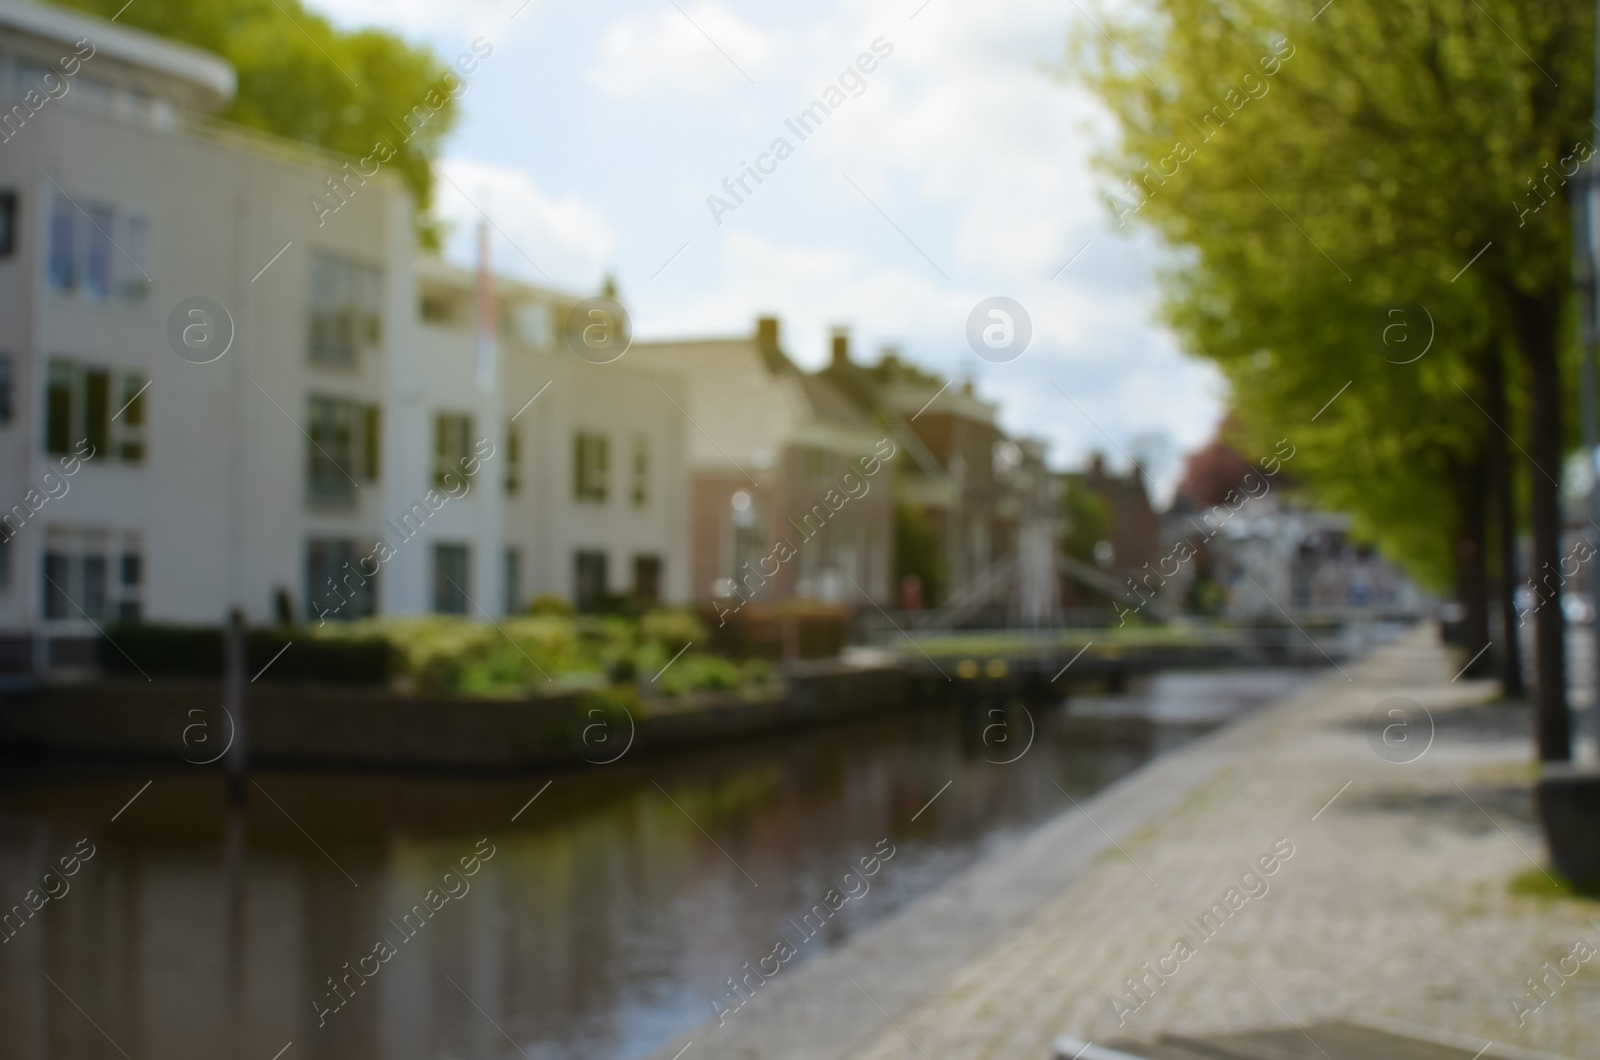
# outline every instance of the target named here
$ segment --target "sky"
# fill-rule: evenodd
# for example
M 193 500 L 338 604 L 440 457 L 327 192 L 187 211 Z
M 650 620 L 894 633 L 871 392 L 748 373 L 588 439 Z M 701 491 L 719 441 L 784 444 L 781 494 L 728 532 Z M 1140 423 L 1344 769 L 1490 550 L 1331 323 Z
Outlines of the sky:
M 1161 495 L 1171 490 L 1183 454 L 1212 438 L 1224 391 L 1215 371 L 1183 354 L 1156 318 L 1158 246 L 1114 222 L 1089 161 L 1112 127 L 1065 67 L 1078 5 L 1050 0 L 820 0 L 804 8 L 717 0 L 609 0 L 579 5 L 537 0 L 311 0 L 311 5 L 343 28 L 376 25 L 431 48 L 448 63 L 480 37 L 494 51 L 468 80 L 459 125 L 445 145 L 435 211 L 454 228 L 445 255 L 466 263 L 480 215 L 492 219 L 496 268 L 543 285 L 589 293 L 613 275 L 639 340 L 748 333 L 759 314 L 780 316 L 785 350 L 805 368 L 826 363 L 830 327 L 848 326 L 856 358 L 872 363 L 885 346 L 997 402 L 1004 430 L 1048 440 L 1053 467 L 1079 467 L 1091 450 L 1104 451 L 1115 468 L 1141 458 Z M 1017 301 L 1031 320 L 1032 337 L 1024 355 L 1001 364 L 978 358 L 967 342 L 967 319 L 980 301 L 997 295 Z M 748 179 L 737 203 L 723 188 L 781 138 L 793 149 L 759 185 Z M 845 100 L 802 140 L 789 125 L 833 84 Z M 874 46 L 881 59 L 865 77 L 841 75 Z

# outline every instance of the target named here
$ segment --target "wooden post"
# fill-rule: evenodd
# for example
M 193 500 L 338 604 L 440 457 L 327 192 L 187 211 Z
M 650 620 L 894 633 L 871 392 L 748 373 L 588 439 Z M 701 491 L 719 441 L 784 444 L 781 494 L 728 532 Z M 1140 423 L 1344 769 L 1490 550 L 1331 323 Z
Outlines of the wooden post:
M 230 796 L 233 803 L 242 805 L 245 795 L 245 780 L 249 759 L 249 731 L 246 697 L 246 679 L 245 622 L 242 610 L 236 608 L 230 611 L 225 635 L 224 707 L 232 721 L 233 732 L 227 755 Z

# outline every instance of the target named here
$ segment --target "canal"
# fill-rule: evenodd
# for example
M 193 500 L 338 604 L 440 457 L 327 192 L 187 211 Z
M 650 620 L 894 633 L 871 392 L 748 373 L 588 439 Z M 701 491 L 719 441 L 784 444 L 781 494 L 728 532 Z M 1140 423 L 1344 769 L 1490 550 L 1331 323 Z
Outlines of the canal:
M 1312 671 L 1259 670 L 1157 675 L 1116 696 L 1082 696 L 1048 708 L 976 704 L 706 750 L 691 755 L 516 777 L 255 772 L 243 809 L 231 810 L 223 775 L 203 769 L 7 764 L 0 806 L 0 959 L 0 1054 L 21 1058 L 441 1060 L 454 1057 L 641 1058 L 728 1004 L 729 983 L 788 939 L 801 963 L 883 919 L 1071 804 L 1222 722 L 1292 692 Z

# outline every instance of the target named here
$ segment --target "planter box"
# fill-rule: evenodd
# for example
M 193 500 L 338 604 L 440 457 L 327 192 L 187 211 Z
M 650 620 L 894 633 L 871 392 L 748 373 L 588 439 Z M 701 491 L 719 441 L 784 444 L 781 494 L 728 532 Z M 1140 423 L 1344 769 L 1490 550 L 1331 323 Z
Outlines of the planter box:
M 1536 801 L 1552 864 L 1557 872 L 1575 885 L 1593 887 L 1600 885 L 1600 773 L 1559 767 L 1540 777 L 1536 789 Z

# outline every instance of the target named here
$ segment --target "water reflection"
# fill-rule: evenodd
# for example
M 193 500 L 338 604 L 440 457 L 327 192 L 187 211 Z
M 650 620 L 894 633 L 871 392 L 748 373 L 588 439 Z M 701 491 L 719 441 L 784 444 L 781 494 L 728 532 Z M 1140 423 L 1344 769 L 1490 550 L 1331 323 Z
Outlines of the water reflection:
M 230 808 L 222 774 L 188 767 L 162 772 L 13 765 L 0 805 L 0 902 L 15 907 L 0 934 L 0 1052 L 13 1057 L 271 1058 L 292 1041 L 284 1059 L 516 1056 L 638 1057 L 708 1017 L 743 964 L 767 956 L 796 920 L 887 839 L 895 854 L 794 958 L 801 962 L 889 914 L 1066 805 L 1055 783 L 1077 796 L 1090 793 L 1222 718 L 1281 694 L 1304 677 L 1300 674 L 1166 675 L 1126 696 L 1077 701 L 1068 710 L 990 703 L 716 749 L 691 756 L 509 779 L 257 772 L 243 808 Z M 43 874 L 83 838 L 96 850 L 70 879 L 70 891 L 32 911 Z M 147 779 L 152 785 L 110 820 Z

